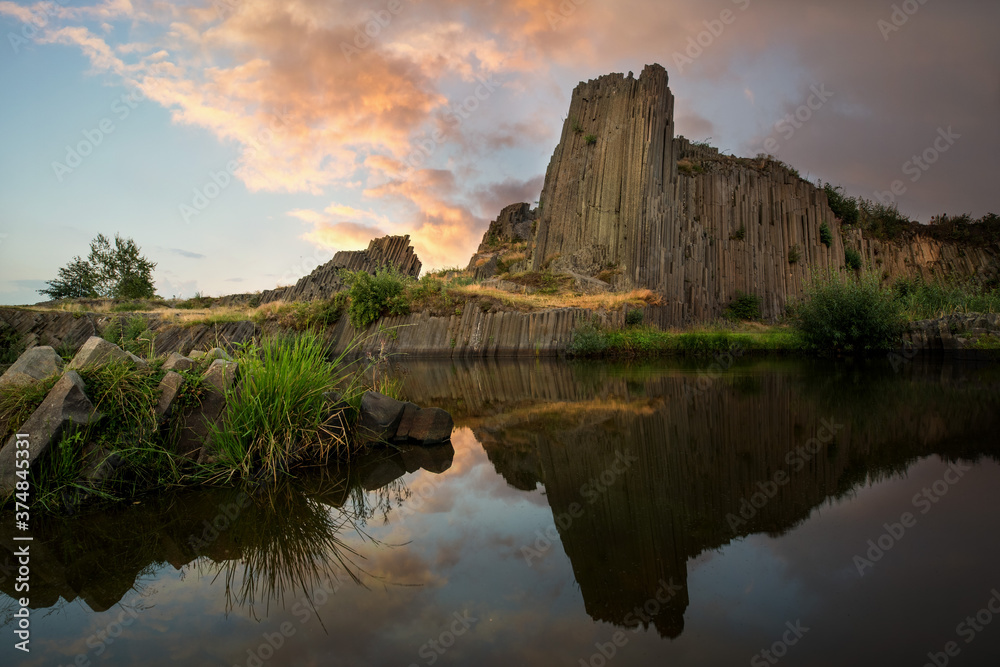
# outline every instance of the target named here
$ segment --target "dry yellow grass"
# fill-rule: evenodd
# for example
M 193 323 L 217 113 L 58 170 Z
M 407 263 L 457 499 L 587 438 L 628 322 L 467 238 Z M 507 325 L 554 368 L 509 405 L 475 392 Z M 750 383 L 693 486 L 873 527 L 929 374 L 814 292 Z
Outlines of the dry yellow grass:
M 450 291 L 471 298 L 482 297 L 497 301 L 508 307 L 523 311 L 528 311 L 570 307 L 597 310 L 616 310 L 626 306 L 654 305 L 660 302 L 660 296 L 648 289 L 633 290 L 627 293 L 610 293 L 590 295 L 556 294 L 518 294 L 480 285 L 448 287 Z

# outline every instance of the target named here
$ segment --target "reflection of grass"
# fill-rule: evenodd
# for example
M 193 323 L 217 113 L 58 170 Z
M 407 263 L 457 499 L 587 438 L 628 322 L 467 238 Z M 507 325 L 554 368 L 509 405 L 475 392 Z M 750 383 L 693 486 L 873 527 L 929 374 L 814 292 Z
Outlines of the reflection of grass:
M 263 603 L 268 610 L 272 602 L 284 604 L 287 596 L 303 594 L 311 603 L 313 593 L 323 587 L 331 596 L 344 574 L 356 584 L 363 585 L 359 575 L 364 572 L 355 561 L 364 557 L 341 537 L 344 530 L 352 530 L 369 540 L 357 527 L 353 510 L 334 510 L 306 495 L 292 485 L 282 484 L 254 497 L 226 533 L 225 540 L 237 548 L 231 557 L 210 567 L 216 578 L 222 575 L 226 587 L 227 611 L 237 606 L 246 607 L 250 615 L 255 615 L 255 605 Z

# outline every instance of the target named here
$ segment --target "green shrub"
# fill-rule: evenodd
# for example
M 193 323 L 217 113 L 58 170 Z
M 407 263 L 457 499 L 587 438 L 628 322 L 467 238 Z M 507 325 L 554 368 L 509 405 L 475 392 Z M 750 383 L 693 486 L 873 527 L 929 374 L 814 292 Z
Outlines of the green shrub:
M 389 311 L 400 315 L 408 306 L 402 299 L 409 278 L 390 268 L 381 268 L 373 275 L 363 271 L 349 272 L 345 275 L 345 281 L 350 287 L 350 320 L 355 329 L 362 331 Z
M 572 128 L 573 132 L 578 134 L 582 133 L 584 129 L 581 123 L 575 118 L 572 123 Z
M 814 274 L 806 288 L 804 301 L 796 309 L 795 326 L 801 333 L 808 348 L 824 354 L 842 353 L 859 355 L 893 349 L 898 345 L 905 323 L 899 302 L 895 299 L 892 290 L 882 286 L 876 273 L 868 271 L 845 280 L 833 273 Z
M 728 319 L 753 321 L 761 319 L 761 300 L 757 295 L 749 294 L 738 291 L 734 299 L 727 307 L 724 314 Z
M 841 222 L 847 225 L 857 225 L 859 218 L 859 211 L 856 199 L 843 195 L 843 187 L 835 187 L 828 183 L 824 186 L 830 208 Z
M 833 240 L 833 236 L 831 231 L 827 223 L 822 222 L 819 229 L 820 233 L 820 239 L 822 243 L 828 247 L 828 248 L 832 246 Z
M 583 357 L 598 356 L 605 352 L 609 346 L 609 342 L 606 333 L 592 322 L 587 322 L 575 329 L 570 343 L 567 352 L 573 356 Z
M 596 144 L 597 140 L 597 136 L 592 134 L 587 134 L 584 138 L 586 145 L 592 145 Z
M 893 239 L 898 238 L 914 228 L 913 223 L 900 213 L 895 205 L 888 206 L 879 202 L 874 202 L 859 198 L 858 202 L 860 213 L 859 225 L 869 236 L 882 239 Z
M 860 271 L 863 264 L 862 256 L 858 251 L 852 248 L 847 248 L 845 251 L 845 264 L 848 269 L 855 271 Z
M 629 309 L 626 313 L 625 320 L 625 325 L 631 327 L 641 325 L 644 318 L 642 309 Z
M 801 251 L 798 245 L 794 245 L 789 248 L 788 253 L 788 262 L 790 265 L 794 265 L 801 261 Z
M 743 241 L 746 237 L 746 230 L 745 225 L 741 225 L 737 230 L 730 235 L 730 240 Z

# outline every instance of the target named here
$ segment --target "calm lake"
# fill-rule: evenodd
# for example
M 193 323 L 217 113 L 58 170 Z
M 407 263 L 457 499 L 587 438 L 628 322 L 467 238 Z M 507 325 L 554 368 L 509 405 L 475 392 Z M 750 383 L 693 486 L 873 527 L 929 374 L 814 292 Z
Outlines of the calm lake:
M 306 476 L 290 487 L 249 494 L 234 489 L 170 494 L 95 515 L 32 519 L 30 654 L 15 650 L 17 563 L 12 514 L 0 516 L 0 665 L 400 665 L 591 665 L 956 665 L 1000 665 L 1000 366 L 926 360 L 903 364 L 724 359 L 627 365 L 555 362 L 404 362 L 398 367 L 409 400 L 450 410 L 457 422 L 452 447 L 403 450 Z

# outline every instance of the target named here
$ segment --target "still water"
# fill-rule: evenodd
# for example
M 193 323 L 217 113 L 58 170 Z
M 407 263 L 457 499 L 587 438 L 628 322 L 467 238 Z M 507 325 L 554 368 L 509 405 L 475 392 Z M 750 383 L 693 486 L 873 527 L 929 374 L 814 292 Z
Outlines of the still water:
M 0 516 L 0 660 L 2 665 L 476 665 L 956 665 L 1000 665 L 1000 367 L 932 361 L 890 367 L 770 360 L 729 363 L 623 365 L 532 362 L 485 363 L 407 362 L 399 367 L 408 399 L 449 409 L 457 421 L 452 446 L 385 453 L 305 477 L 292 486 L 248 495 L 236 489 L 171 494 L 90 516 L 35 519 L 31 566 L 31 653 L 17 652 L 13 516 Z

